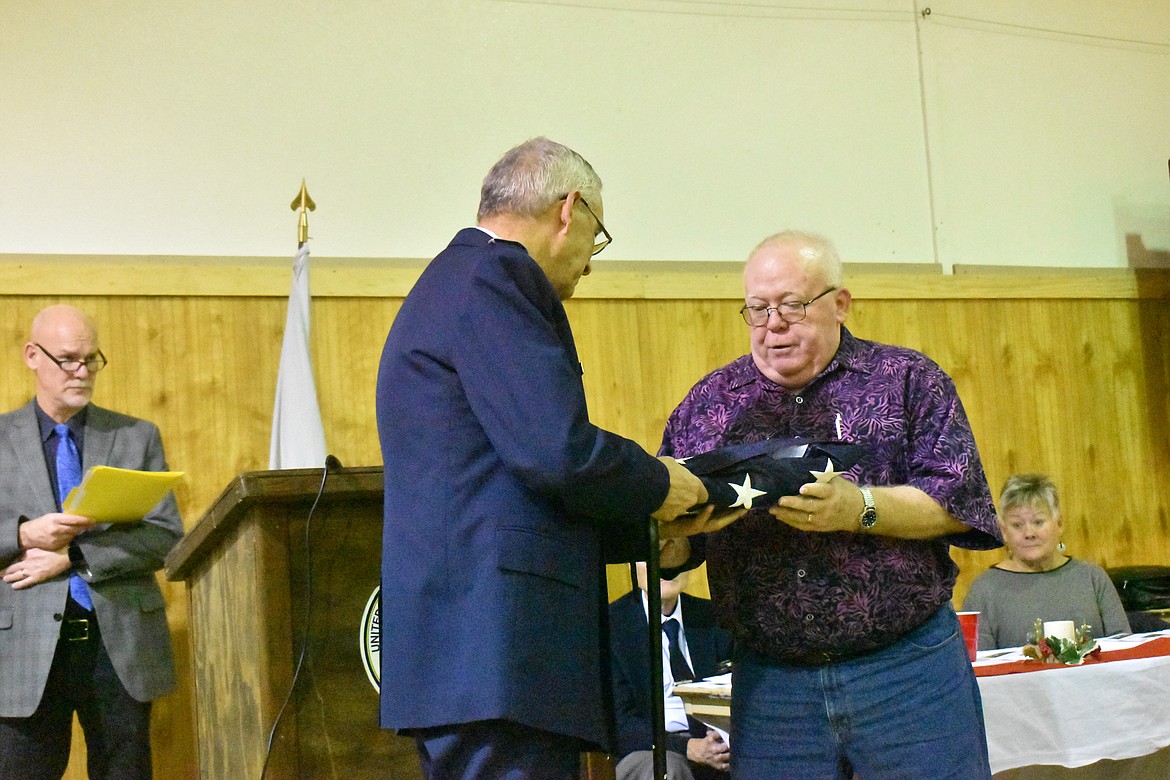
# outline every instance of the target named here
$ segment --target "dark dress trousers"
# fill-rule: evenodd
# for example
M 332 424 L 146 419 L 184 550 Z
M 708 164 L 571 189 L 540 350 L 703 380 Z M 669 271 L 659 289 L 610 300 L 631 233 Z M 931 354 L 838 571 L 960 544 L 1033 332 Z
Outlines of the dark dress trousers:
M 595 427 L 589 420 L 577 354 L 565 311 L 547 277 L 522 246 L 471 228 L 459 232 L 448 247 L 430 263 L 398 312 L 382 355 L 377 388 L 378 427 L 384 462 L 385 492 L 381 617 L 381 724 L 389 729 L 410 730 L 500 719 L 602 745 L 607 744 L 604 563 L 642 559 L 648 547 L 647 518 L 662 502 L 670 486 L 666 468 L 635 443 Z
M 647 617 L 640 590 L 636 589 L 610 604 L 610 636 L 615 718 L 617 730 L 617 754 L 619 758 L 635 751 L 652 749 L 652 736 L 650 663 L 647 636 Z M 731 657 L 732 643 L 730 634 L 717 626 L 710 601 L 685 594 L 680 595 L 682 601 L 683 629 L 696 680 L 716 674 L 719 663 Z M 667 749 L 686 755 L 688 739 L 706 736 L 706 725 L 689 716 L 690 732 L 667 734 Z

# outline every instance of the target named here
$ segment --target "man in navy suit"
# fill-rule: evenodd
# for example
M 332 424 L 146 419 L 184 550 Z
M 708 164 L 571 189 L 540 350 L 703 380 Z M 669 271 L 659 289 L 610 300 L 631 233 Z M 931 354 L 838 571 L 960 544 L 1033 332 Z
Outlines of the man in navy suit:
M 428 266 L 404 301 L 386 340 L 377 383 L 377 421 L 384 463 L 385 493 L 382 581 L 381 724 L 415 737 L 425 774 L 432 778 L 573 778 L 578 772 L 580 750 L 608 744 L 609 728 L 603 680 L 608 676 L 604 563 L 644 559 L 648 551 L 648 517 L 663 522 L 664 534 L 712 530 L 706 519 L 670 521 L 707 498 L 700 481 L 671 459 L 657 460 L 633 442 L 590 423 L 574 341 L 563 305 L 590 267 L 591 257 L 608 245 L 599 177 L 581 156 L 563 145 L 539 137 L 514 148 L 498 161 L 483 181 L 477 226 L 462 230 Z
M 731 758 L 730 748 L 722 733 L 685 712 L 683 702 L 673 691 L 675 667 L 670 658 L 677 653 L 691 679 L 700 679 L 717 674 L 720 662 L 731 658 L 732 642 L 729 633 L 717 627 L 710 601 L 683 593 L 690 575 L 685 571 L 672 579 L 661 579 L 661 622 L 664 626 L 663 647 L 663 668 L 666 726 L 667 767 L 669 780 L 716 780 L 727 777 Z M 647 650 L 648 597 L 646 563 L 638 563 L 633 573 L 638 587 L 610 604 L 610 637 L 615 716 L 617 727 L 617 780 L 642 780 L 652 772 L 653 733 L 650 665 Z M 673 632 L 665 628 L 671 620 L 678 624 Z

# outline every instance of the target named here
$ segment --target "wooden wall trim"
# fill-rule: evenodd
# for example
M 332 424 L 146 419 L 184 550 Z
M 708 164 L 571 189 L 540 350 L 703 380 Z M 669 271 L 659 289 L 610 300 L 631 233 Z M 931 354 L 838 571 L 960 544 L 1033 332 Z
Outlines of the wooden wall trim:
M 0 288 L 10 295 L 83 296 L 285 297 L 289 294 L 292 258 L 237 257 L 0 254 Z M 935 265 L 891 264 L 888 270 L 875 263 L 845 264 L 850 288 L 857 298 L 874 300 L 973 299 L 1129 299 L 1170 297 L 1170 269 L 1061 269 L 990 266 L 957 266 L 955 275 L 943 275 Z M 575 297 L 579 299 L 738 299 L 742 297 L 741 262 L 636 261 L 598 260 L 592 274 L 581 281 Z M 311 283 L 313 297 L 403 297 L 413 285 L 428 261 L 418 259 L 340 258 L 313 257 Z

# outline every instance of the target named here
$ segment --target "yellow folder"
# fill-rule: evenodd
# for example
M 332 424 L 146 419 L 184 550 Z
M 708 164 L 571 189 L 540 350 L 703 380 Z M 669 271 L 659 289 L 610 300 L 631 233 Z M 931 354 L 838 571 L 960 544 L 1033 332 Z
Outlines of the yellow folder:
M 141 471 L 105 466 L 96 466 L 89 469 L 80 485 L 74 488 L 63 503 L 64 512 L 92 518 L 99 522 L 129 522 L 141 520 L 167 493 L 184 476 L 184 472 L 161 472 Z

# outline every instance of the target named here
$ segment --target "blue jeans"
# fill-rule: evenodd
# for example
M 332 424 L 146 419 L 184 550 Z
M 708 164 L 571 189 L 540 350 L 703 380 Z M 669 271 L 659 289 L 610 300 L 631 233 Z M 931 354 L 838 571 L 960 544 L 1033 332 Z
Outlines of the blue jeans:
M 849 780 L 855 771 L 862 780 L 920 780 L 925 777 L 959 780 L 987 780 L 991 779 L 980 695 L 954 611 L 949 605 L 940 608 L 929 620 L 891 646 L 863 656 L 816 667 L 760 664 L 750 659 L 737 659 L 733 673 L 731 736 L 733 780 Z

